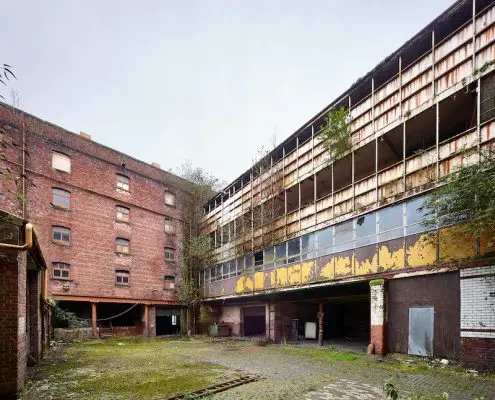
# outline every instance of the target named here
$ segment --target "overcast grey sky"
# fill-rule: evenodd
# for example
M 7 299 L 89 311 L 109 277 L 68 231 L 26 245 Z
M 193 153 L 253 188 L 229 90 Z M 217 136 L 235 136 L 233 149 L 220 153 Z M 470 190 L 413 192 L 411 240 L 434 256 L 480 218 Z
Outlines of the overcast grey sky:
M 230 181 L 246 170 L 261 147 L 270 148 L 274 131 L 278 144 L 449 6 L 453 0 L 382 0 L 318 1 L 314 0 L 172 1 L 63 0 L 25 1 L 3 1 L 1 13 L 3 32 L 1 62 L 13 65 L 18 80 L 10 85 L 18 90 L 23 110 L 75 132 L 84 131 L 92 135 L 94 140 L 147 162 L 158 161 L 164 169 L 176 167 L 188 160 L 223 180 Z

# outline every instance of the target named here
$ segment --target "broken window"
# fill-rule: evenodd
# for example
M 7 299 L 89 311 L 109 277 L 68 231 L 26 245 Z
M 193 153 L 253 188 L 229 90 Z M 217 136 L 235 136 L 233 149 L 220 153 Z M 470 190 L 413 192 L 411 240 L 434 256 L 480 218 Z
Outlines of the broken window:
M 318 200 L 329 195 L 332 193 L 332 176 L 331 167 L 326 167 L 316 173 L 316 187 L 317 191 L 316 196 Z
M 301 237 L 301 254 L 302 260 L 314 258 L 316 257 L 316 233 L 310 233 L 312 234 L 308 234 Z
M 356 182 L 366 178 L 371 175 L 375 174 L 376 145 L 375 140 L 361 147 L 354 152 L 354 181 Z
M 313 203 L 314 203 L 314 177 L 315 176 L 311 175 L 300 183 L 301 203 L 301 208 Z
M 334 179 L 334 192 L 336 192 L 351 185 L 352 183 L 352 158 L 351 154 L 350 154 L 336 161 L 333 165 L 334 171 L 333 175 Z
M 245 268 L 245 258 L 243 257 L 239 257 L 237 260 L 237 271 L 236 275 L 238 276 L 242 274 L 244 272 Z
M 274 247 L 270 246 L 271 247 L 268 247 L 263 250 L 264 256 L 264 268 L 270 268 L 274 266 Z
M 288 213 L 290 213 L 298 209 L 299 209 L 299 185 L 297 184 L 286 190 L 287 214 Z
M 442 142 L 451 138 L 475 126 L 477 122 L 476 101 L 476 93 L 475 89 L 471 90 L 462 90 L 444 100 L 439 103 L 439 141 Z
M 263 251 L 259 251 L 259 252 L 254 253 L 254 266 L 255 266 L 254 270 L 257 271 L 261 271 L 263 268 L 263 260 L 264 262 L 263 255 Z
M 436 114 L 434 106 L 429 108 L 429 109 L 411 118 L 405 122 L 406 126 L 406 158 L 419 154 L 436 145 Z
M 376 215 L 375 212 L 361 216 L 356 219 L 356 235 L 355 246 L 358 247 L 376 243 Z
M 165 190 L 164 198 L 165 204 L 169 206 L 174 207 L 176 206 L 176 195 L 172 192 L 167 190 L 166 192 Z
M 292 263 L 300 261 L 300 257 L 301 247 L 300 239 L 299 237 L 288 241 L 287 243 L 288 263 Z

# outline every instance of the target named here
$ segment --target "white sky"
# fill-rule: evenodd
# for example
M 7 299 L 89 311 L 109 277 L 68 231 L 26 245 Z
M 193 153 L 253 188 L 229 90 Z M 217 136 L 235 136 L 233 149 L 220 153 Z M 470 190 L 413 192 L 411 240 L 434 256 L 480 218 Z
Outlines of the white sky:
M 450 0 L 361 0 L 347 1 L 286 0 L 160 1 L 76 0 L 4 1 L 1 9 L 3 34 L 0 63 L 11 64 L 18 79 L 8 85 L 17 90 L 24 110 L 74 132 L 84 131 L 92 135 L 94 140 L 147 162 L 158 161 L 164 169 L 174 168 L 188 160 L 222 180 L 231 181 L 247 169 L 261 147 L 271 148 L 274 132 L 278 144 L 437 16 L 454 1 Z M 6 95 L 9 89 L 4 87 L 2 93 Z

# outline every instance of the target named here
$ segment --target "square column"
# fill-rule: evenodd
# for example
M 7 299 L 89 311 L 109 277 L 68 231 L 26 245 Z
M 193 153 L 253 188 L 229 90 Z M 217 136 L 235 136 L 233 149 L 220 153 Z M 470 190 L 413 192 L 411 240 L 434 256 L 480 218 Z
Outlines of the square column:
M 371 314 L 370 341 L 370 345 L 368 349 L 368 354 L 385 355 L 386 353 L 386 346 L 387 340 L 386 336 L 387 324 L 387 300 L 385 280 L 383 279 L 378 279 L 370 281 L 370 308 Z
M 279 342 L 282 336 L 282 326 L 281 315 L 280 310 L 278 305 L 274 303 L 268 303 L 267 305 L 268 313 L 266 321 L 267 322 L 266 331 L 266 335 L 269 340 L 273 342 Z
M 97 303 L 91 303 L 92 311 L 92 333 L 94 337 L 98 337 L 97 322 Z

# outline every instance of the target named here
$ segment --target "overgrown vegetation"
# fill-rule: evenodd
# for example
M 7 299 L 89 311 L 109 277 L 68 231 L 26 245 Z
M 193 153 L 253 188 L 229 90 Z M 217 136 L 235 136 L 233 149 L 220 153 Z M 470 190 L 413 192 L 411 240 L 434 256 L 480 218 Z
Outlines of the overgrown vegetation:
M 181 254 L 182 259 L 181 270 L 181 279 L 177 286 L 177 294 L 180 301 L 187 306 L 188 322 L 188 333 L 194 333 L 196 322 L 196 318 L 201 300 L 198 278 L 199 272 L 205 267 L 214 264 L 211 241 L 209 235 L 201 232 L 201 226 L 203 214 L 203 206 L 219 189 L 219 180 L 200 168 L 194 167 L 189 163 L 185 163 L 175 173 L 193 183 L 187 189 L 189 193 L 182 200 L 183 230 L 183 242 Z
M 329 155 L 329 162 L 333 162 L 343 154 L 350 149 L 351 145 L 350 136 L 350 129 L 351 117 L 350 112 L 343 107 L 338 108 L 340 109 L 331 109 L 324 118 L 325 123 L 321 128 L 320 134 L 322 138 L 323 145 Z
M 6 86 L 8 81 L 12 79 L 16 79 L 16 77 L 12 71 L 12 66 L 7 64 L 3 64 L 0 68 L 0 83 Z M 0 92 L 0 98 L 5 101 L 5 98 Z
M 69 327 L 77 328 L 82 327 L 86 327 L 90 326 L 89 320 L 78 318 L 75 313 L 60 308 L 57 301 L 53 299 L 49 299 L 48 303 L 52 311 L 52 317 L 57 324 L 67 325 Z
M 479 162 L 462 165 L 456 172 L 439 180 L 440 185 L 431 195 L 423 207 L 427 217 L 425 224 L 429 227 L 433 227 L 462 222 L 458 229 L 458 234 L 478 238 L 483 236 L 487 237 L 489 243 L 493 244 L 495 220 L 495 153 L 493 149 L 483 149 L 479 151 L 474 149 L 463 151 L 462 156 L 464 160 L 473 161 L 473 158 L 479 158 Z

